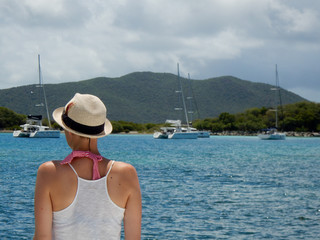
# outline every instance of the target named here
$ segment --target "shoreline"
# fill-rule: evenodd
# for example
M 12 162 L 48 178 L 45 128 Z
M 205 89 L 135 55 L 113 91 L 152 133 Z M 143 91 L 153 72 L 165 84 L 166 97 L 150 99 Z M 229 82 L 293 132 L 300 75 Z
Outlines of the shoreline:
M 225 131 L 221 132 L 211 133 L 210 136 L 256 136 L 260 133 L 258 132 L 254 132 L 236 131 Z M 283 132 L 285 133 L 287 137 L 320 137 L 320 133 L 318 132 Z M 126 135 L 143 135 L 141 134 L 147 135 L 151 135 L 154 133 L 145 132 L 131 131 L 129 132 L 111 133 L 113 135 L 123 134 Z M 13 133 L 14 130 L 0 130 L 0 133 Z M 61 134 L 64 134 L 64 131 L 60 131 Z
M 223 131 L 225 132 L 216 133 L 212 133 L 211 136 L 256 136 L 260 133 L 259 132 L 255 132 L 251 133 L 252 132 L 236 131 Z M 293 132 L 282 132 L 285 133 L 287 137 L 320 137 L 320 133 L 316 132 L 295 132 L 291 131 Z

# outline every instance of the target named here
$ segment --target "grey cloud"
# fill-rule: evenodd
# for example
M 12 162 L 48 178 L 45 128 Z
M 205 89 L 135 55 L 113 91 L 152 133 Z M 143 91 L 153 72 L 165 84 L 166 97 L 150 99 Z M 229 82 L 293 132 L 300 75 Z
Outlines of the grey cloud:
M 185 0 L 145 0 L 93 1 L 51 0 L 33 1 L 3 0 L 0 10 L 2 20 L 0 24 L 0 56 L 4 63 L 0 65 L 1 88 L 36 83 L 36 57 L 39 52 L 42 57 L 44 78 L 49 83 L 75 81 L 98 76 L 116 77 L 135 71 L 176 72 L 176 64 L 178 60 L 183 74 L 190 72 L 192 78 L 203 79 L 225 75 L 232 75 L 246 80 L 273 83 L 274 79 L 274 65 L 278 63 L 282 86 L 288 89 L 293 89 L 311 100 L 320 101 L 320 96 L 316 94 L 319 72 L 317 64 L 320 59 L 320 14 L 320 2 L 313 0 L 300 1 L 296 0 L 246 0 L 242 1 L 234 0 L 201 1 Z

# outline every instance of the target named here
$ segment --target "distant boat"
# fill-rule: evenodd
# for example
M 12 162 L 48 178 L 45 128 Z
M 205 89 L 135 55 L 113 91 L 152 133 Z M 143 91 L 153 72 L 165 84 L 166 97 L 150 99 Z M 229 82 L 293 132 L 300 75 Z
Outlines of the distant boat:
M 276 128 L 271 128 L 267 129 L 264 129 L 262 134 L 259 134 L 258 137 L 262 140 L 285 140 L 286 136 L 285 133 L 282 133 L 278 132 Z
M 60 136 L 60 131 L 58 130 L 52 130 L 51 127 L 50 118 L 47 103 L 45 91 L 44 86 L 42 80 L 40 62 L 40 55 L 38 55 L 38 59 L 39 79 L 39 83 L 38 87 L 42 88 L 44 97 L 45 104 L 41 103 L 35 105 L 41 107 L 45 106 L 48 120 L 49 126 L 43 126 L 42 123 L 42 115 L 28 115 L 26 124 L 21 125 L 19 126 L 23 129 L 19 130 L 15 130 L 13 133 L 13 137 L 17 137 L 38 138 L 59 138 Z
M 197 114 L 198 112 L 199 119 L 200 117 L 199 112 L 196 101 L 194 98 L 193 90 L 192 89 L 191 85 L 190 74 L 188 74 L 189 86 L 190 84 L 189 91 L 189 96 L 187 96 L 187 99 L 189 103 L 189 107 L 187 113 L 188 111 L 189 117 L 188 121 L 189 119 L 190 124 L 192 124 L 193 116 L 194 112 L 193 109 L 193 105 L 195 105 L 196 109 Z M 191 131 L 197 131 L 198 135 L 198 138 L 210 138 L 210 131 L 203 130 L 199 130 L 195 128 L 191 127 L 190 126 Z
M 161 128 L 160 132 L 155 132 L 153 136 L 154 138 L 159 139 L 197 139 L 198 137 L 198 132 L 196 131 L 192 131 L 190 126 L 189 125 L 188 115 L 187 112 L 186 105 L 184 97 L 182 85 L 180 77 L 179 68 L 179 64 L 177 64 L 178 79 L 179 81 L 180 90 L 175 91 L 180 94 L 182 99 L 183 107 L 184 108 L 175 108 L 175 110 L 184 110 L 185 117 L 187 125 L 187 127 L 182 127 L 181 122 L 181 120 L 167 120 L 166 123 L 170 123 L 172 125 L 169 129 L 165 127 Z
M 23 129 L 17 130 L 13 132 L 13 136 L 16 137 L 38 138 L 59 138 L 60 136 L 60 131 L 56 130 L 50 130 L 49 127 L 45 126 L 42 125 L 42 116 L 40 115 L 28 115 L 26 124 L 19 126 Z
M 188 126 L 186 127 L 182 127 L 181 122 L 180 120 L 170 120 L 168 120 L 165 122 L 169 123 L 169 121 L 172 123 L 174 127 L 173 131 L 170 130 L 170 127 L 168 133 L 168 138 L 171 139 L 197 139 L 198 137 L 198 131 L 196 130 L 192 130 L 192 128 Z
M 263 133 L 258 135 L 258 137 L 262 140 L 285 140 L 286 138 L 286 134 L 284 133 L 278 132 L 278 101 L 276 101 L 275 108 L 275 120 L 276 124 L 275 128 L 262 129 Z M 281 99 L 280 96 L 279 77 L 278 78 L 277 64 L 276 67 L 276 84 L 275 88 L 270 89 L 276 91 L 275 98 L 278 99 L 278 98 Z M 280 103 L 281 105 L 281 102 Z

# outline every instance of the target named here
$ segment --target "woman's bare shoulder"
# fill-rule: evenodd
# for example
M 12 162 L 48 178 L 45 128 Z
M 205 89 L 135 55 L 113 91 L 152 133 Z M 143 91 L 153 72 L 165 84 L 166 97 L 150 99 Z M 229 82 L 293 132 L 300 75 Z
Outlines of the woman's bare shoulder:
M 61 165 L 59 160 L 54 160 L 52 161 L 48 161 L 41 164 L 38 169 L 38 174 L 37 172 L 38 178 L 43 178 L 49 180 L 49 178 L 54 177 L 57 175 L 61 167 Z
M 111 173 L 115 174 L 120 180 L 121 178 L 121 182 L 125 182 L 129 186 L 133 184 L 137 184 L 139 182 L 138 177 L 137 171 L 136 171 L 135 167 L 128 163 L 122 162 L 118 162 L 117 160 L 113 166 Z
M 60 162 L 62 161 L 58 160 L 51 160 L 53 161 L 48 161 L 43 163 L 39 166 L 38 171 L 49 173 L 55 171 L 58 167 L 59 169 Z
M 114 177 L 115 175 L 118 182 L 118 187 L 121 186 L 126 191 L 128 195 L 132 195 L 134 193 L 139 193 L 140 191 L 139 181 L 137 172 L 135 168 L 135 167 L 130 164 L 122 162 L 115 162 L 111 172 Z
M 135 167 L 128 163 L 118 161 L 117 160 L 114 164 L 113 168 L 112 168 L 114 172 L 120 173 L 125 175 L 130 174 L 137 175 L 137 173 Z

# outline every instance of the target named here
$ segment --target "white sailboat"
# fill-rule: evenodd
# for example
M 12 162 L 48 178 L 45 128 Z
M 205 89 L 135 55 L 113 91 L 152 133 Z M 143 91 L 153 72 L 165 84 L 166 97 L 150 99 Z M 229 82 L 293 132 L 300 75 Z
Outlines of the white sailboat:
M 193 112 L 191 108 L 191 102 L 193 97 L 191 95 L 186 98 L 188 99 L 190 103 L 190 108 L 188 112 L 187 109 L 181 80 L 179 70 L 179 64 L 177 64 L 177 67 L 178 77 L 180 89 L 175 92 L 179 93 L 181 97 L 183 107 L 175 108 L 175 110 L 182 111 L 183 109 L 185 117 L 187 126 L 183 127 L 181 123 L 181 120 L 166 120 L 165 124 L 170 124 L 170 126 L 168 127 L 162 127 L 161 126 L 160 131 L 155 132 L 153 135 L 154 138 L 159 139 L 190 139 L 205 138 L 209 138 L 210 136 L 210 132 L 208 131 L 199 131 L 195 128 L 191 127 L 189 124 L 189 120 L 188 113 L 192 119 L 192 116 Z M 188 75 L 189 79 L 190 82 L 190 75 Z
M 41 107 L 45 106 L 48 120 L 49 126 L 43 126 L 42 123 L 42 115 L 28 115 L 26 124 L 21 125 L 19 126 L 23 129 L 19 130 L 15 130 L 13 133 L 13 137 L 18 137 L 39 138 L 59 138 L 60 136 L 60 131 L 58 130 L 52 130 L 51 128 L 50 117 L 48 109 L 45 91 L 44 86 L 42 80 L 41 70 L 40 63 L 40 55 L 38 55 L 39 80 L 39 84 L 40 85 L 36 86 L 42 88 L 44 97 L 45 104 L 42 103 L 35 105 Z
M 184 112 L 187 127 L 182 127 L 181 124 L 177 126 L 175 130 L 172 133 L 168 134 L 168 138 L 171 139 L 197 139 L 198 137 L 198 132 L 196 131 L 192 131 L 190 126 L 189 125 L 189 121 L 186 106 L 184 95 L 183 91 L 182 84 L 179 71 L 179 64 L 178 62 L 177 67 L 178 78 L 179 82 L 180 90 L 176 91 L 176 92 L 180 94 L 182 99 L 183 109 L 181 108 L 177 108 L 174 110 L 183 110 Z
M 278 125 L 278 102 L 276 102 L 275 107 L 275 119 L 276 121 L 275 126 L 276 124 L 275 128 L 272 128 L 264 129 L 262 134 L 259 134 L 258 137 L 262 140 L 285 140 L 286 138 L 286 134 L 277 131 Z M 276 99 L 280 98 L 280 93 L 279 80 L 277 68 L 277 63 L 276 66 L 276 84 L 275 88 L 270 89 L 273 90 L 276 92 Z
M 198 107 L 197 106 L 196 101 L 194 98 L 194 96 L 191 85 L 190 74 L 188 74 L 189 88 L 189 95 L 186 99 L 188 100 L 189 104 L 188 111 L 187 111 L 190 117 L 189 118 L 190 123 L 192 123 L 193 119 L 193 113 L 194 115 L 193 107 L 193 103 L 194 103 L 196 108 L 196 112 L 197 112 L 200 119 Z M 210 138 L 210 132 L 205 130 L 199 130 L 195 128 L 191 127 L 191 131 L 197 131 L 198 135 L 198 138 Z
M 286 138 L 286 137 L 285 133 L 282 133 L 278 132 L 276 128 L 268 128 L 270 129 L 266 129 L 265 128 L 264 133 L 258 135 L 258 137 L 262 140 L 285 140 Z

